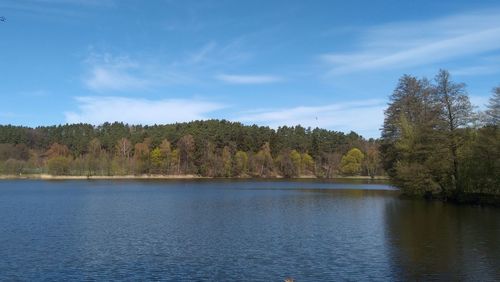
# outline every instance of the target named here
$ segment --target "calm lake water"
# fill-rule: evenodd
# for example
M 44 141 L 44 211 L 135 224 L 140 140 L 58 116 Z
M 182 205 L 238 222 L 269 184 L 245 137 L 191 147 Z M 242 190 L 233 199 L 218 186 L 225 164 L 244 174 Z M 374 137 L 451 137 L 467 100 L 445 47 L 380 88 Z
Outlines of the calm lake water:
M 500 209 L 462 206 L 432 202 L 399 199 L 397 191 L 384 184 L 342 183 L 309 181 L 28 181 L 0 181 L 0 280 L 83 280 L 260 281 L 282 281 L 287 276 L 299 281 L 368 280 L 500 280 Z

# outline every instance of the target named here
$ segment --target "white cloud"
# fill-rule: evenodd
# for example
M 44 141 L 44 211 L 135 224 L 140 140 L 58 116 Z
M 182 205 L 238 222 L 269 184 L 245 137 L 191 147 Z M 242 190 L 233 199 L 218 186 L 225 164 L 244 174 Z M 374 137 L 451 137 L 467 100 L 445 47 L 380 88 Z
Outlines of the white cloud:
M 216 79 L 220 80 L 227 83 L 234 84 L 264 84 L 278 82 L 282 80 L 282 78 L 278 76 L 268 75 L 235 75 L 221 74 L 216 76 Z
M 367 100 L 365 101 L 358 101 L 330 104 L 322 106 L 302 106 L 286 109 L 265 110 L 249 113 L 235 118 L 235 120 L 247 123 L 254 123 L 262 125 L 268 125 L 274 128 L 284 125 L 290 126 L 299 124 L 305 127 L 313 127 L 327 128 L 340 131 L 348 132 L 352 130 L 366 137 L 379 137 L 379 130 L 384 120 L 383 111 L 386 106 L 385 101 L 379 100 Z
M 209 56 L 213 53 L 217 45 L 216 43 L 212 41 L 206 44 L 199 50 L 190 54 L 184 64 L 199 64 L 205 62 Z
M 94 66 L 90 72 L 89 76 L 85 79 L 85 83 L 87 86 L 89 88 L 96 91 L 109 90 L 119 90 L 142 89 L 146 87 L 152 83 L 145 78 L 136 77 L 127 72 L 127 69 L 122 69 L 110 67 L 102 66 Z
M 86 87 L 94 91 L 100 92 L 109 91 L 119 91 L 142 90 L 152 87 L 180 83 L 185 83 L 192 80 L 182 72 L 169 66 L 161 67 L 145 62 L 141 62 L 133 60 L 126 56 L 113 56 L 109 54 L 105 54 L 101 55 L 91 54 L 86 61 L 89 68 L 83 80 Z
M 198 100 L 176 99 L 154 100 L 119 97 L 111 97 L 77 97 L 78 107 L 78 112 L 65 112 L 66 122 L 71 123 L 78 123 L 82 122 L 94 124 L 99 124 L 107 122 L 119 121 L 132 124 L 155 124 L 180 122 L 207 119 L 209 113 L 222 109 L 224 105 L 216 103 Z
M 0 1 L 0 7 L 3 10 L 9 10 L 17 12 L 20 12 L 25 15 L 39 17 L 43 17 L 48 19 L 57 21 L 72 18 L 81 18 L 87 16 L 86 9 L 89 8 L 110 8 L 115 6 L 114 0 L 34 0 L 30 1 L 8 0 Z
M 393 69 L 427 65 L 455 58 L 481 54 L 486 52 L 500 49 L 500 17 L 498 17 L 498 10 L 492 10 L 456 15 L 428 21 L 393 23 L 368 29 L 361 33 L 358 47 L 360 51 L 352 53 L 343 53 L 323 54 L 320 58 L 331 67 L 329 74 L 343 74 L 368 70 Z
M 220 69 L 229 66 L 234 66 L 248 59 L 252 55 L 239 51 L 242 47 L 241 39 L 236 39 L 224 45 L 220 45 L 213 41 L 209 42 L 198 49 L 180 56 L 177 60 L 160 62 L 160 58 L 131 58 L 127 56 L 118 56 L 107 53 L 96 53 L 91 51 L 85 62 L 86 71 L 82 81 L 88 89 L 98 92 L 142 90 L 177 84 L 195 83 L 209 73 L 214 73 L 216 69 Z M 228 76 L 222 75 L 220 79 L 226 79 L 235 83 L 267 83 L 278 81 L 280 77 L 270 76 Z

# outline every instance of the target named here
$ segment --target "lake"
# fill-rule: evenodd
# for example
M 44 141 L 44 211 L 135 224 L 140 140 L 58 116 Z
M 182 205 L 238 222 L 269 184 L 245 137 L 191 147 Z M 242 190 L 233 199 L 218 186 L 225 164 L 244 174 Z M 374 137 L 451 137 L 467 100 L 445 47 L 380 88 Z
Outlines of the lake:
M 291 181 L 219 180 L 175 181 L 69 181 L 5 180 L 0 182 L 0 280 L 97 280 L 242 281 L 283 281 L 287 276 L 299 281 L 368 280 L 500 280 L 500 210 L 489 207 L 464 206 L 419 200 L 402 200 L 391 186 L 382 183 L 356 182 L 325 182 L 314 180 Z

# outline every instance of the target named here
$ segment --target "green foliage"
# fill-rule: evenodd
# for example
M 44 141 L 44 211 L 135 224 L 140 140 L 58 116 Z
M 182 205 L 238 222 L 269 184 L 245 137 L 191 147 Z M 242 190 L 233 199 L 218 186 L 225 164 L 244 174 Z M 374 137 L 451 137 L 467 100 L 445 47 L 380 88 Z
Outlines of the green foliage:
M 48 160 L 48 170 L 49 174 L 54 175 L 69 175 L 70 171 L 70 160 L 68 157 L 60 156 L 56 156 Z
M 238 176 L 245 175 L 247 174 L 248 170 L 248 156 L 246 152 L 242 151 L 237 151 L 234 158 L 235 162 L 234 171 L 234 175 Z
M 266 177 L 273 176 L 274 172 L 274 168 L 273 159 L 271 153 L 269 142 L 267 142 L 262 145 L 261 149 L 254 157 L 254 170 L 253 168 L 254 173 L 258 176 L 264 176 Z
M 222 156 L 223 171 L 222 176 L 227 177 L 233 176 L 232 175 L 232 157 L 231 152 L 228 146 L 223 147 Z
M 302 154 L 301 155 L 301 165 L 302 165 L 301 169 L 302 173 L 310 174 L 314 174 L 315 168 L 314 160 L 308 153 L 304 153 Z
M 340 166 L 341 172 L 345 175 L 357 175 L 361 172 L 362 164 L 364 158 L 364 154 L 358 149 L 357 148 L 353 148 L 345 155 L 342 158 Z
M 164 164 L 165 159 L 160 148 L 157 147 L 150 152 L 151 168 L 154 173 L 160 173 Z
M 500 177 L 499 152 L 500 137 L 496 126 L 491 124 L 482 128 L 471 128 L 474 115 L 463 83 L 456 83 L 452 81 L 448 72 L 440 69 L 433 85 L 425 79 L 419 79 L 409 76 L 402 76 L 390 99 L 391 103 L 385 112 L 385 118 L 382 136 L 381 153 L 384 166 L 392 180 L 405 194 L 422 195 L 439 195 L 446 198 L 459 198 L 465 193 L 481 193 L 496 194 L 500 193 L 499 182 Z
M 300 153 L 296 150 L 291 150 L 290 154 L 290 158 L 293 165 L 293 169 L 295 173 L 296 176 L 298 176 L 302 174 L 302 158 Z
M 299 175 L 300 174 L 299 169 L 300 171 L 300 155 L 297 151 L 292 151 L 288 148 L 284 149 L 283 149 L 276 159 L 280 173 L 282 176 L 287 178 L 291 177 L 295 177 Z
M 274 177 L 282 174 L 278 160 L 282 150 L 289 150 L 289 155 L 282 161 L 290 161 L 290 175 L 314 174 L 320 177 L 332 177 L 337 173 L 340 159 L 332 156 L 341 156 L 351 147 L 363 148 L 367 141 L 354 132 L 348 134 L 317 128 L 313 129 L 300 126 L 283 126 L 276 130 L 266 127 L 253 125 L 247 126 L 240 123 L 221 120 L 208 120 L 172 124 L 147 126 L 118 123 L 107 123 L 97 126 L 86 124 L 72 124 L 33 128 L 5 125 L 0 125 L 0 161 L 5 161 L 9 159 L 29 161 L 33 171 L 48 171 L 48 160 L 60 156 L 68 158 L 70 163 L 68 173 L 78 175 L 115 175 L 138 174 L 197 174 L 205 176 L 221 177 L 238 176 Z
M 2 164 L 4 165 L 0 165 L 0 170 L 3 174 L 14 175 L 18 175 L 23 173 L 23 169 L 25 168 L 26 164 L 26 162 L 21 160 L 13 159 L 8 159 Z

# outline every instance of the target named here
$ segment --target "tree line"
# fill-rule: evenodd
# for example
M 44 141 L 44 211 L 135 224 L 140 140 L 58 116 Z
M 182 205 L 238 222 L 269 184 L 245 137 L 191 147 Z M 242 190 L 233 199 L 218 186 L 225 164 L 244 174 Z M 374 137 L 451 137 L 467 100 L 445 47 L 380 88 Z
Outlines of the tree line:
M 55 175 L 140 175 L 147 174 L 170 175 L 182 175 L 191 174 L 212 177 L 288 177 L 311 176 L 329 178 L 340 175 L 360 175 L 375 176 L 384 174 L 379 153 L 379 141 L 372 139 L 367 140 L 353 132 L 347 134 L 318 128 L 313 129 L 300 126 L 284 126 L 277 129 L 254 125 L 250 126 L 223 120 L 208 120 L 162 125 L 132 125 L 116 122 L 95 126 L 88 124 L 70 124 L 55 126 L 44 126 L 35 128 L 7 125 L 0 126 L 0 174 L 26 174 L 47 173 Z
M 390 102 L 385 112 L 385 120 L 383 125 L 380 150 L 384 167 L 387 173 L 404 194 L 447 199 L 464 200 L 471 195 L 498 199 L 500 192 L 500 135 L 499 131 L 500 111 L 500 87 L 494 88 L 486 110 L 477 112 L 471 104 L 465 84 L 453 81 L 448 71 L 440 70 L 433 80 L 406 75 L 402 76 L 390 98 Z

